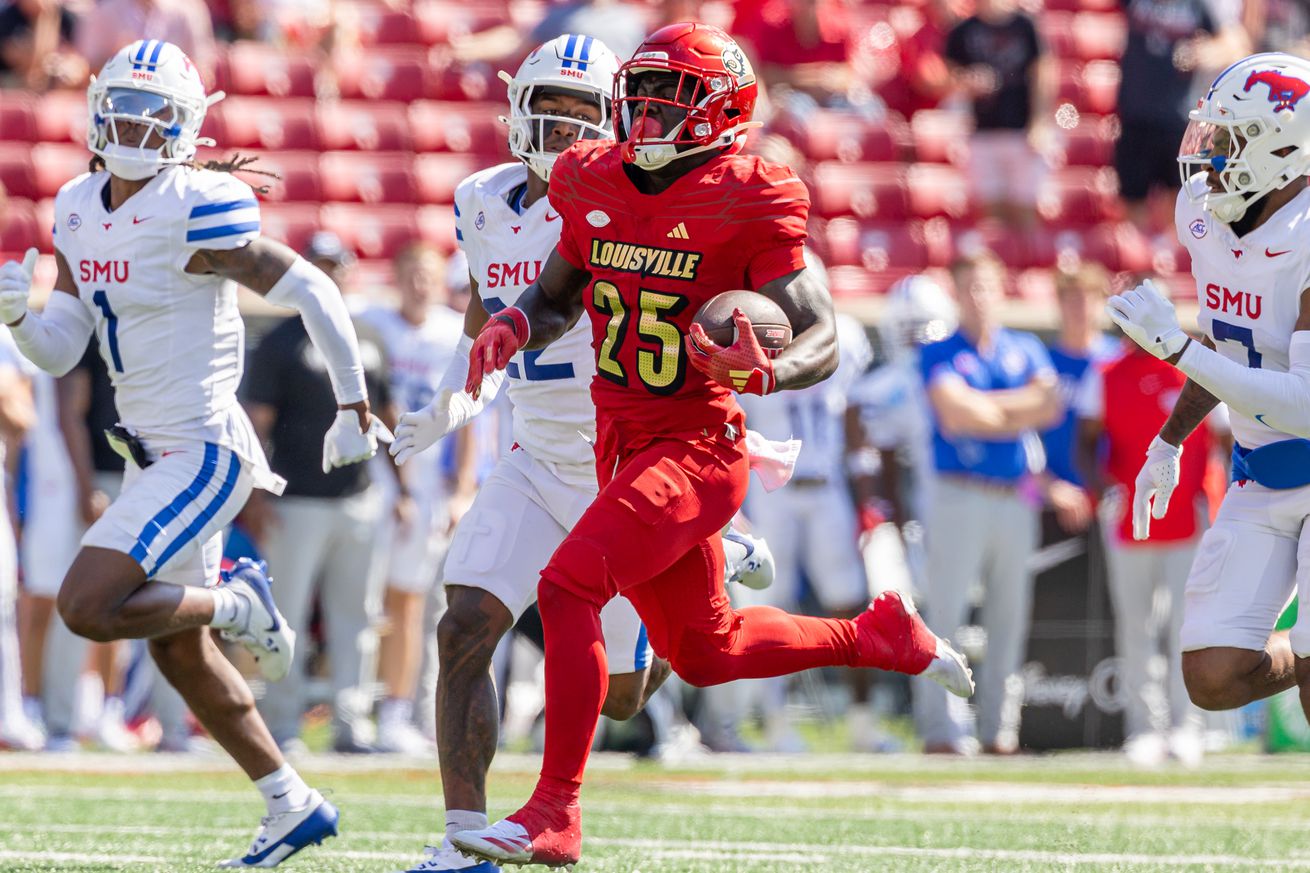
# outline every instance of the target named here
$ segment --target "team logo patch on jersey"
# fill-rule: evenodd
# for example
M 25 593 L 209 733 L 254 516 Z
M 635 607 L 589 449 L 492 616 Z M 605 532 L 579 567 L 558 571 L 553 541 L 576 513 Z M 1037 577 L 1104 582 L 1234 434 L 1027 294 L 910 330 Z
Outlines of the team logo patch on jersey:
M 1198 218 L 1189 225 L 1189 229 L 1192 235 L 1198 240 L 1204 238 L 1207 232 L 1207 225 L 1203 219 Z
M 474 222 L 476 230 L 482 230 L 485 225 L 485 213 L 480 211 L 476 217 Z
M 600 210 L 593 210 L 586 214 L 586 220 L 594 227 L 600 228 L 608 225 L 611 219 L 606 213 Z
M 1269 91 L 1268 100 L 1275 104 L 1274 111 L 1291 110 L 1310 92 L 1310 85 L 1300 79 L 1286 75 L 1275 70 L 1260 70 L 1251 73 L 1245 83 L 1243 90 L 1249 92 L 1255 84 L 1265 84 Z
M 82 220 L 79 214 L 75 213 L 71 213 L 67 220 L 67 226 L 70 231 L 76 231 L 82 226 Z

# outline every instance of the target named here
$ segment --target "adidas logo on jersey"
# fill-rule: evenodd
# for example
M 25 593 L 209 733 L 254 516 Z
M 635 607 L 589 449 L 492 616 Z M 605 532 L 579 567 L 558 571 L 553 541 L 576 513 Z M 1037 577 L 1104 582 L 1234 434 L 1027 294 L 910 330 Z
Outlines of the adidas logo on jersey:
M 683 222 L 679 222 L 675 227 L 665 235 L 669 238 L 676 239 L 689 239 L 689 235 Z

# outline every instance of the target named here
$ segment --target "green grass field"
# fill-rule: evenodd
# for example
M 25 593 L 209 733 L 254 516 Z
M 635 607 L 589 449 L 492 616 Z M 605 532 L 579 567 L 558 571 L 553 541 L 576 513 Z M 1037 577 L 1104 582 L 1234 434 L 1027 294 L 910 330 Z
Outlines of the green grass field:
M 677 767 L 640 764 L 620 756 L 597 756 L 584 797 L 586 840 L 580 873 L 757 873 L 798 870 L 877 871 L 1044 871 L 1310 869 L 1307 809 L 1310 804 L 1310 758 L 1237 755 L 1214 757 L 1200 770 L 1134 771 L 1113 754 L 1071 754 L 1003 760 L 956 761 L 907 756 L 716 757 Z M 0 755 L 0 871 L 201 871 L 245 846 L 263 809 L 258 797 L 237 773 L 221 762 L 148 756 L 129 757 Z M 314 757 L 300 765 L 313 784 L 329 790 L 342 812 L 342 836 L 284 863 L 282 870 L 381 873 L 404 869 L 438 833 L 441 821 L 434 766 Z M 509 812 L 530 790 L 537 762 L 528 756 L 502 756 L 493 775 L 492 814 Z

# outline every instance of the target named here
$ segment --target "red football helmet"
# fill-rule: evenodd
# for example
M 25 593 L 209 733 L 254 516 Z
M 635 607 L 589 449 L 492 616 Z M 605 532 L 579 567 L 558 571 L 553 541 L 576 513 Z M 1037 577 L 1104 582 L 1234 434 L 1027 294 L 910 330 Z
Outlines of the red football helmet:
M 651 171 L 685 155 L 731 147 L 748 128 L 760 125 L 750 120 L 759 90 L 752 67 L 738 44 L 719 27 L 693 23 L 677 23 L 661 28 L 647 38 L 630 60 L 621 66 L 615 80 L 616 135 L 624 160 Z M 660 76 L 662 88 L 640 87 L 642 79 L 653 74 Z

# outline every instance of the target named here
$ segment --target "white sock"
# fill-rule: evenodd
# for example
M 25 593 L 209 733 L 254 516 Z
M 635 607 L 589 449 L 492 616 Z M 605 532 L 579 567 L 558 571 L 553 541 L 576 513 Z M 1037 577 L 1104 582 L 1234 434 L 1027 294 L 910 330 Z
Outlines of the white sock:
M 279 769 L 254 782 L 266 801 L 269 814 L 276 814 L 304 807 L 310 801 L 310 789 L 296 771 L 288 764 L 284 763 Z
M 250 604 L 246 598 L 225 587 L 219 587 L 208 590 L 213 598 L 214 611 L 209 626 L 223 630 L 244 630 L 249 622 Z
M 470 830 L 478 830 L 486 828 L 489 824 L 487 813 L 465 810 L 451 809 L 446 811 L 445 817 L 446 825 L 446 838 L 449 839 L 459 832 Z
M 379 725 L 390 725 L 400 723 L 406 723 L 412 721 L 413 707 L 413 701 L 401 698 L 386 698 L 379 705 L 378 717 Z

